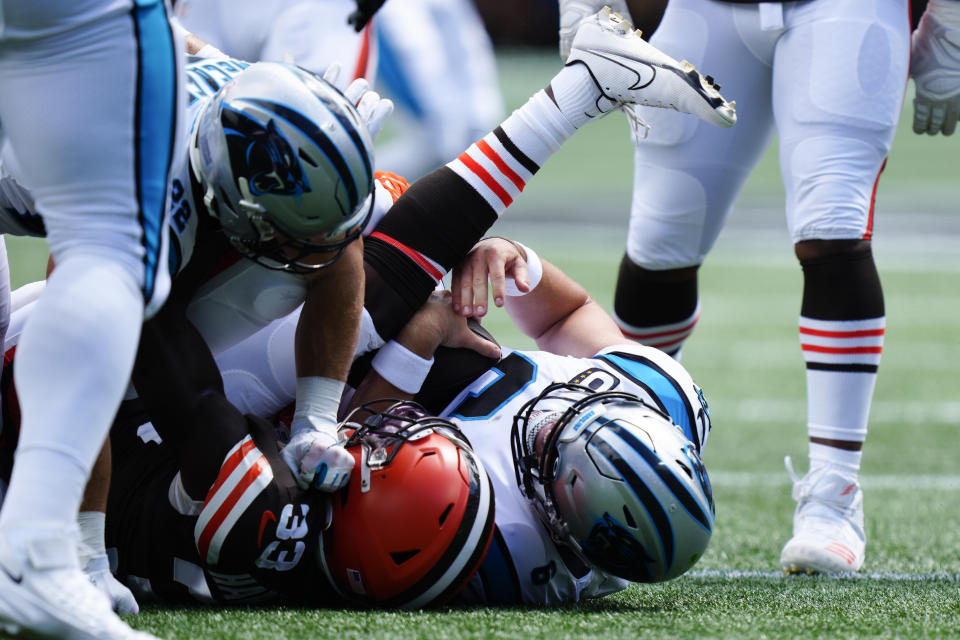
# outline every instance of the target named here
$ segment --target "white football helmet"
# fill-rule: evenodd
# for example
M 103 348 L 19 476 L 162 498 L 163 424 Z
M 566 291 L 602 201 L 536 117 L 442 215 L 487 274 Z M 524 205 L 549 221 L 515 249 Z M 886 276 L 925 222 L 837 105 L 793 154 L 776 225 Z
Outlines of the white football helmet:
M 677 577 L 692 567 L 706 549 L 713 531 L 715 514 L 710 480 L 695 448 L 668 416 L 629 392 L 596 392 L 579 384 L 559 383 L 548 386 L 539 396 L 526 403 L 513 420 L 512 445 L 518 484 L 526 497 L 530 499 L 555 541 L 568 547 L 591 566 L 633 582 L 659 582 Z
M 373 142 L 355 107 L 337 89 L 318 76 L 295 65 L 262 61 L 249 66 L 216 93 L 198 116 L 190 146 L 190 159 L 193 172 L 204 193 L 204 202 L 236 249 L 267 267 L 303 273 L 328 265 L 337 259 L 345 246 L 360 234 L 373 208 Z M 318 264 L 308 257 L 336 252 Z

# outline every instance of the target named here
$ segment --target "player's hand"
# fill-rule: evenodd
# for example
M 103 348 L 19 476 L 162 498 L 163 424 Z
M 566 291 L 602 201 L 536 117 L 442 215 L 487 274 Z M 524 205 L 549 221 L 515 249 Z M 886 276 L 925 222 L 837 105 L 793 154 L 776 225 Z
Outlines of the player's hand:
M 489 358 L 499 358 L 501 354 L 499 345 L 476 333 L 469 327 L 467 318 L 454 311 L 452 303 L 453 297 L 451 291 L 434 291 L 428 300 L 412 318 L 397 337 L 397 341 L 406 346 L 412 341 L 429 340 L 433 349 L 440 346 L 455 348 L 467 348 Z
M 369 82 L 363 78 L 356 78 L 346 89 L 345 96 L 355 105 L 360 116 L 366 125 L 372 139 L 376 138 L 382 130 L 385 122 L 394 109 L 394 104 L 390 99 L 384 98 L 374 91 L 369 89 Z
M 466 258 L 454 268 L 451 281 L 451 289 L 453 293 L 453 309 L 464 316 L 482 317 L 486 314 L 489 291 L 492 290 L 494 304 L 498 307 L 503 306 L 507 288 L 508 279 L 512 280 L 518 292 L 529 292 L 529 275 L 525 255 L 516 244 L 504 238 L 492 237 L 483 239 L 474 246 Z
M 394 109 L 394 104 L 390 99 L 384 98 L 370 88 L 367 80 L 363 78 L 357 78 L 350 83 L 344 91 L 344 95 L 357 109 L 358 113 L 368 130 L 372 139 L 376 139 L 383 127 L 386 120 Z M 323 75 L 323 79 L 332 85 L 336 86 L 341 70 L 340 62 L 335 62 L 328 66 Z
M 132 592 L 115 578 L 111 572 L 108 559 L 105 554 L 91 556 L 83 570 L 94 585 L 109 598 L 114 611 L 119 614 L 138 614 L 139 606 Z
M 312 487 L 328 492 L 333 492 L 343 487 L 348 483 L 354 464 L 354 457 L 338 443 L 336 436 L 326 430 L 304 428 L 295 432 L 288 443 L 280 452 L 281 456 L 293 472 L 299 486 L 304 489 Z
M 960 113 L 960 3 L 941 0 L 931 0 L 913 36 L 910 72 L 916 87 L 913 128 L 915 133 L 935 135 L 940 132 L 949 136 L 955 131 Z

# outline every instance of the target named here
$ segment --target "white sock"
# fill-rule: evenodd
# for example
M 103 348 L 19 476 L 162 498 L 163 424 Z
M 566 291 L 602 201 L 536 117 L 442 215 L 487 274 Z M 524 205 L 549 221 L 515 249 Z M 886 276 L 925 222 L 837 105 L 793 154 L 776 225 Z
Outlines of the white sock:
M 9 489 L 0 516 L 0 528 L 15 527 L 25 522 L 41 521 L 75 527 L 80 501 L 90 470 L 100 451 L 129 381 L 143 317 L 143 297 L 133 275 L 124 267 L 99 255 L 73 252 L 58 257 L 58 263 L 21 336 L 14 367 L 22 413 L 21 432 Z
M 884 341 L 885 321 L 884 316 L 858 320 L 821 320 L 801 315 L 799 322 L 800 340 L 806 366 L 808 421 L 808 437 L 863 443 L 867 434 L 869 413 Z M 855 474 L 860 468 L 861 452 L 810 443 L 811 466 L 815 461 L 825 461 L 843 466 Z
M 595 117 L 601 115 L 597 102 L 602 95 L 596 83 L 585 65 L 581 63 L 575 63 L 565 67 L 551 80 L 550 85 L 560 111 L 575 128 L 579 128 Z
M 560 148 L 576 131 L 542 89 L 531 97 L 525 105 L 515 111 L 498 127 L 446 165 L 481 195 L 496 215 L 500 216 L 513 202 L 542 164 Z
M 810 460 L 810 469 L 827 464 L 838 466 L 844 470 L 855 476 L 859 473 L 862 455 L 862 450 L 852 451 L 833 447 L 817 443 L 808 442 L 808 452 Z

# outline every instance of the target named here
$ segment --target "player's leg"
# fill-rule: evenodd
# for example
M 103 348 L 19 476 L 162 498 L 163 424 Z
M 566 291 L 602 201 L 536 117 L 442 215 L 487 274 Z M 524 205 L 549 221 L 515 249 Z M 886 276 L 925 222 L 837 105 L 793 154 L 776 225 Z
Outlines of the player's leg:
M 668 53 L 687 56 L 696 65 L 717 74 L 723 85 L 723 93 L 737 100 L 739 121 L 732 129 L 720 129 L 669 111 L 637 109 L 651 128 L 646 138 L 636 141 L 635 174 L 626 252 L 621 263 L 614 300 L 614 315 L 625 336 L 647 345 L 657 347 L 676 357 L 698 321 L 700 310 L 697 286 L 697 269 L 714 243 L 738 193 L 772 137 L 773 123 L 770 102 L 770 64 L 777 30 L 763 31 L 756 5 L 736 5 L 698 0 L 673 0 L 651 42 Z
M 373 233 L 365 239 L 366 304 L 381 338 L 390 339 L 421 305 L 445 273 L 457 263 L 507 209 L 537 171 L 581 126 L 623 104 L 637 102 L 671 104 L 713 122 L 729 115 L 729 105 L 693 71 L 663 71 L 641 89 L 635 89 L 637 75 L 649 74 L 650 64 L 675 65 L 665 54 L 641 40 L 628 26 L 603 13 L 578 31 L 569 63 L 540 91 L 495 129 L 443 167 L 422 178 L 406 191 Z M 608 66 L 609 59 L 593 54 L 597 51 L 614 53 L 637 73 L 623 73 L 624 65 Z M 454 307 L 471 316 L 470 302 L 454 300 Z
M 789 571 L 855 571 L 862 565 L 865 547 L 862 496 L 857 480 L 871 401 L 883 344 L 885 320 L 882 290 L 870 246 L 876 185 L 894 135 L 902 103 L 908 67 L 909 35 L 906 0 L 885 0 L 865 6 L 853 0 L 825 0 L 784 8 L 788 30 L 778 46 L 774 76 L 774 105 L 780 137 L 780 160 L 786 189 L 788 223 L 803 272 L 804 284 L 799 326 L 800 342 L 806 366 L 810 471 L 793 489 L 799 503 L 794 519 L 794 536 L 783 549 L 781 565 Z M 799 65 L 809 72 L 796 74 Z
M 44 220 L 57 266 L 21 338 L 15 367 L 24 422 L 10 486 L 0 517 L 0 560 L 9 572 L 0 587 L 0 616 L 10 627 L 25 626 L 36 632 L 71 637 L 124 637 L 133 633 L 109 612 L 109 606 L 78 569 L 75 548 L 76 520 L 83 487 L 127 385 L 143 314 L 162 302 L 170 283 L 165 277 L 165 194 L 175 132 L 175 114 L 181 106 L 177 94 L 177 58 L 163 2 L 116 3 L 99 0 L 39 3 L 4 0 L 4 31 L 0 49 L 0 116 Z

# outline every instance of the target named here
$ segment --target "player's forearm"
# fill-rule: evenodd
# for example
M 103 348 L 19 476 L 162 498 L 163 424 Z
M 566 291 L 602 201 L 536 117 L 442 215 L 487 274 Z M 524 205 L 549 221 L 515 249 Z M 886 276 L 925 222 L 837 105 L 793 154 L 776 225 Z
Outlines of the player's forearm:
M 370 370 L 364 378 L 351 399 L 347 411 L 361 405 L 381 398 L 404 399 L 412 399 L 420 389 L 433 363 L 433 356 L 443 340 L 443 335 L 430 317 L 431 310 L 425 306 L 409 321 L 395 338 L 382 347 L 375 357 Z
M 332 265 L 311 276 L 308 281 L 306 299 L 297 325 L 295 352 L 297 377 L 323 377 L 345 382 L 358 340 L 362 310 L 364 285 L 362 247 L 359 240 L 346 247 L 342 257 Z
M 111 450 L 109 436 L 104 444 L 98 457 L 94 464 L 86 485 L 80 507 L 80 512 L 91 511 L 106 512 L 111 474 Z
M 523 295 L 509 295 L 505 298 L 504 307 L 515 324 L 520 329 L 528 336 L 538 341 L 543 336 L 549 332 L 550 328 L 590 301 L 586 291 L 572 279 L 551 263 L 542 259 L 542 275 L 540 280 L 530 292 Z

